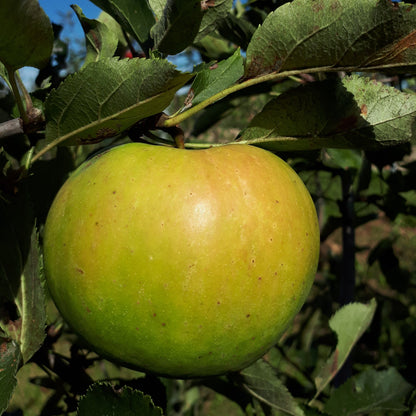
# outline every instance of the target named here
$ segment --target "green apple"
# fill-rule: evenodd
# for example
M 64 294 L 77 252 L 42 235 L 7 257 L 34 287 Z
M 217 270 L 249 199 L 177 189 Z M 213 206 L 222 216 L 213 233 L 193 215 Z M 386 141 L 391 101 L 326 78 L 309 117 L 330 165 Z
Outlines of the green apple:
M 202 150 L 189 150 L 134 143 L 128 143 L 102 153 L 81 165 L 61 188 L 49 212 L 44 232 L 44 261 L 47 280 L 51 295 L 67 323 L 100 354 L 128 366 L 157 374 L 179 378 L 215 375 L 241 369 L 260 357 L 277 342 L 303 304 L 310 290 L 317 267 L 319 247 L 319 232 L 316 211 L 309 193 L 300 178 L 288 164 L 270 152 L 256 147 L 234 144 Z

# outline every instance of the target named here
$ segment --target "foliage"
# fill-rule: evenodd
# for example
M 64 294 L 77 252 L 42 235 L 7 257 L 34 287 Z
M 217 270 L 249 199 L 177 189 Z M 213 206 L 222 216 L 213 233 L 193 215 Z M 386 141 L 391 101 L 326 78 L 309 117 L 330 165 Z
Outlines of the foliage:
M 59 72 L 68 62 L 67 47 L 59 37 L 60 27 L 52 24 L 36 0 L 6 0 L 0 9 L 0 75 L 4 82 L 0 91 L 0 168 L 0 413 L 22 410 L 25 415 L 95 414 L 204 415 L 228 413 L 232 415 L 414 415 L 416 411 L 416 339 L 415 184 L 416 164 L 414 156 L 415 128 L 416 8 L 410 3 L 385 0 L 251 0 L 247 2 L 224 0 L 148 0 L 93 0 L 104 12 L 96 19 L 88 19 L 78 6 L 72 6 L 85 32 L 86 48 L 83 68 L 64 78 Z M 244 143 L 264 147 L 288 160 L 304 179 L 316 203 L 321 225 L 321 259 L 315 285 L 304 307 L 278 344 L 261 360 L 240 372 L 202 380 L 171 380 L 118 367 L 93 353 L 64 323 L 49 298 L 42 276 L 42 230 L 51 201 L 70 172 L 91 154 L 107 146 L 130 140 L 194 149 L 233 143 Z M 19 77 L 18 70 L 26 65 L 41 68 L 37 82 L 39 88 L 29 95 Z M 174 67 L 172 55 L 198 57 L 199 62 L 189 74 Z

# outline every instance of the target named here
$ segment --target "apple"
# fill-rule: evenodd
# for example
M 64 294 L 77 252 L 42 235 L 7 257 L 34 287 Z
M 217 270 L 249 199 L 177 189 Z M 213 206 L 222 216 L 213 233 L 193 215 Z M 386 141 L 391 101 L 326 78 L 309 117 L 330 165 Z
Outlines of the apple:
M 305 185 L 289 165 L 271 152 L 248 145 L 233 144 L 202 150 L 188 150 L 130 142 L 113 148 L 87 161 L 76 170 L 59 191 L 50 209 L 44 230 L 44 264 L 49 290 L 61 314 L 71 327 L 100 354 L 127 366 L 160 375 L 181 378 L 217 375 L 244 368 L 263 355 L 277 342 L 303 304 L 312 285 L 317 266 L 319 247 L 319 231 L 315 207 Z

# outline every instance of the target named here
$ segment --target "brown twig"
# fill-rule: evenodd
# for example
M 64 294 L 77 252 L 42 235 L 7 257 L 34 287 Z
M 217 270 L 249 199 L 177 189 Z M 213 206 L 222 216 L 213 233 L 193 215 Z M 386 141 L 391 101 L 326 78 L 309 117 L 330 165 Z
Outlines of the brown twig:
M 23 122 L 21 118 L 17 118 L 1 123 L 0 124 L 0 140 L 3 139 L 16 135 L 25 133 L 24 132 L 24 127 Z

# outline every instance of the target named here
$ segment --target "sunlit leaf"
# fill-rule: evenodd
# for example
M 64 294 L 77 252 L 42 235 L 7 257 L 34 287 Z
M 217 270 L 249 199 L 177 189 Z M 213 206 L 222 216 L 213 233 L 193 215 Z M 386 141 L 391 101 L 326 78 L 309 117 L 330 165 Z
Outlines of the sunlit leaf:
M 149 0 L 149 4 L 153 11 L 155 15 L 157 20 L 158 20 L 162 17 L 163 11 L 166 5 L 167 1 L 168 0 Z
M 335 313 L 330 320 L 329 324 L 331 329 L 337 334 L 338 340 L 336 349 L 315 378 L 315 383 L 317 391 L 316 398 L 334 377 L 344 364 L 353 347 L 369 326 L 373 318 L 376 308 L 376 301 L 373 299 L 369 304 L 355 303 L 350 303 L 343 307 Z
M 92 63 L 78 73 L 69 77 L 61 84 L 59 88 L 51 92 L 46 102 L 45 112 L 47 118 L 46 137 L 49 142 L 54 141 L 58 144 L 80 144 L 99 142 L 105 138 L 115 136 L 142 119 L 163 111 L 169 104 L 173 98 L 175 93 L 192 75 L 178 72 L 173 65 L 165 60 L 149 59 L 127 59 L 123 60 L 107 59 Z
M 102 11 L 97 18 L 98 21 L 105 24 L 109 29 L 112 33 L 112 36 L 115 36 L 118 40 L 118 44 L 124 46 L 122 47 L 127 48 L 128 45 L 126 37 L 119 23 L 111 16 L 107 13 L 103 11 Z
M 70 6 L 73 8 L 80 22 L 85 34 L 86 44 L 86 55 L 84 65 L 97 61 L 104 58 L 111 58 L 116 50 L 118 43 L 117 33 L 112 30 L 104 23 L 97 20 L 87 18 L 83 13 L 81 8 L 76 5 Z
M 250 78 L 272 72 L 304 68 L 327 67 L 358 67 L 363 68 L 377 66 L 380 70 L 392 67 L 405 69 L 414 68 L 416 64 L 416 7 L 402 3 L 394 3 L 388 0 L 297 0 L 283 5 L 270 14 L 256 31 L 247 49 L 246 77 Z
M 129 33 L 134 36 L 141 46 L 145 54 L 147 54 L 152 45 L 150 34 L 151 27 L 155 24 L 155 18 L 151 9 L 149 6 L 147 1 L 125 0 L 90 0 L 95 4 L 110 15 Z
M 225 60 L 220 61 L 219 63 L 198 73 L 192 85 L 190 103 L 191 101 L 193 106 L 205 100 L 235 83 L 244 74 L 243 60 L 239 48 L 232 56 Z
M 403 93 L 396 89 L 363 77 L 354 76 L 338 80 L 311 83 L 289 91 L 270 101 L 260 113 L 254 117 L 247 128 L 242 131 L 239 141 L 278 151 L 293 150 L 306 150 L 324 148 L 377 149 L 415 140 L 414 124 L 416 120 L 416 95 L 412 93 Z

